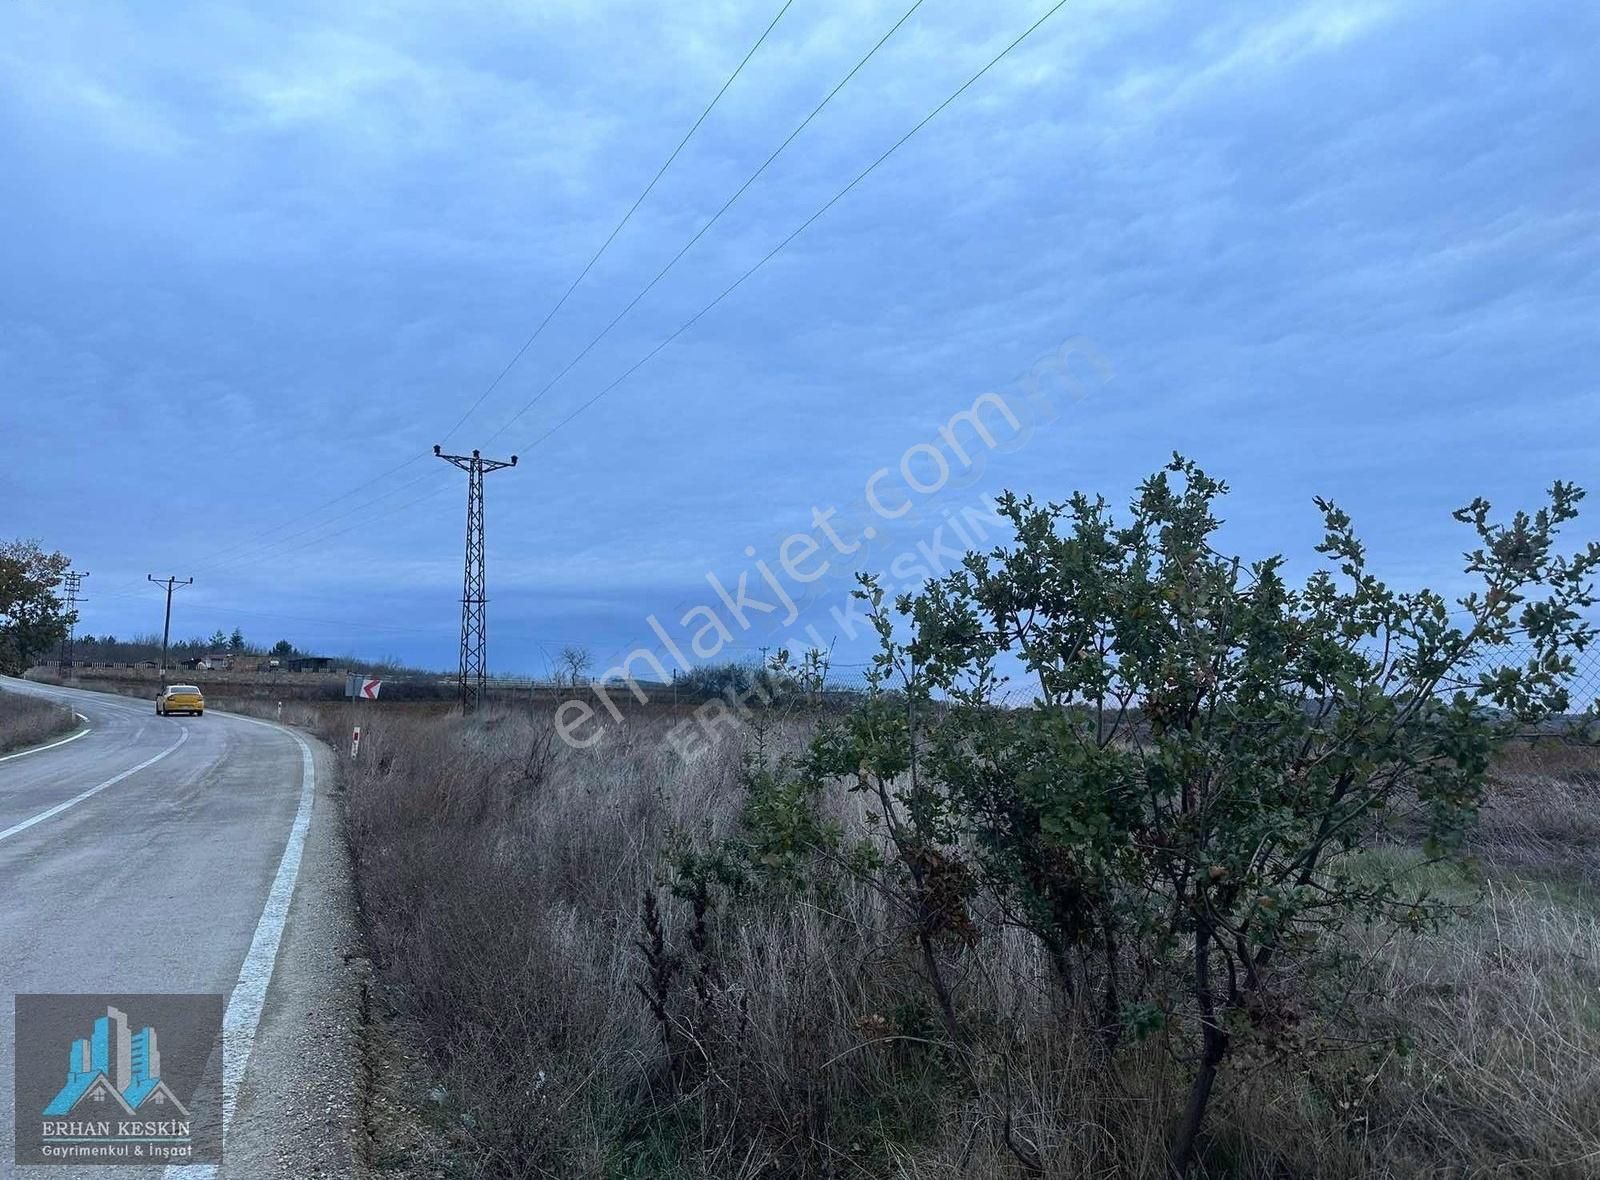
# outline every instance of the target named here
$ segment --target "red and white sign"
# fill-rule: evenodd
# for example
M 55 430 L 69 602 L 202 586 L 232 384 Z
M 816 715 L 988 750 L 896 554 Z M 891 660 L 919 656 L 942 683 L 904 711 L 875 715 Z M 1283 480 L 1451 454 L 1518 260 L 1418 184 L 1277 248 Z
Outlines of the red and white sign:
M 382 683 L 381 679 L 363 679 L 360 684 L 359 695 L 362 699 L 374 700 L 378 698 L 380 688 Z
M 353 760 L 358 756 L 359 747 L 361 738 L 361 729 L 359 725 L 353 728 L 351 743 L 350 755 Z

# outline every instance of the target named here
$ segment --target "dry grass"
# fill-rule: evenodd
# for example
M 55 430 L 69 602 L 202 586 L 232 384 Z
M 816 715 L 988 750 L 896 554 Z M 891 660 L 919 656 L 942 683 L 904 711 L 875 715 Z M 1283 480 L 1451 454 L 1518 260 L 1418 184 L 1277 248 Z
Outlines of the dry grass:
M 1159 1176 L 1187 1073 L 1158 1040 L 1125 1051 L 1108 1067 L 1065 1019 L 1034 946 L 987 914 L 977 949 L 948 960 L 962 1014 L 979 1032 L 967 1057 L 943 1044 L 899 914 L 879 892 L 843 877 L 818 900 L 767 893 L 717 896 L 706 915 L 668 891 L 662 863 L 674 833 L 701 839 L 731 831 L 741 802 L 739 750 L 730 742 L 688 765 L 669 752 L 659 726 L 637 719 L 593 752 L 564 750 L 539 720 L 503 717 L 473 728 L 450 718 L 390 720 L 377 709 L 366 717 L 362 757 L 348 779 L 347 818 L 363 910 L 384 995 L 441 1086 L 419 1172 L 456 1176 L 670 1178 L 840 1177 L 971 1178 L 1025 1175 L 1006 1139 L 1035 1148 L 1051 1178 Z M 1519 751 L 1499 776 L 1468 875 L 1419 869 L 1420 883 L 1461 902 L 1468 915 L 1441 932 L 1398 939 L 1371 932 L 1361 944 L 1374 998 L 1336 1028 L 1355 1042 L 1409 1033 L 1414 1053 L 1361 1046 L 1329 1057 L 1229 1063 L 1209 1123 L 1207 1175 L 1237 1177 L 1593 1176 L 1600 1173 L 1600 765 L 1593 750 Z M 840 793 L 835 818 L 851 827 L 861 822 L 855 797 Z M 658 899 L 656 919 L 641 914 L 645 895 Z M 321 727 L 343 739 L 343 713 Z
M 72 731 L 77 723 L 70 707 L 28 695 L 0 690 L 0 754 L 45 742 L 52 738 Z

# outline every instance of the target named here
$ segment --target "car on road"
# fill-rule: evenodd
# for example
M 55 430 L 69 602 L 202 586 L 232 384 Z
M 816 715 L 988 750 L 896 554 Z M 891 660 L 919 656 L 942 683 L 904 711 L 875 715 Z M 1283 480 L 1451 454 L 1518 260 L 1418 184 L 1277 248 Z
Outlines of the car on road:
M 156 714 L 166 716 L 176 713 L 186 713 L 199 716 L 204 714 L 204 699 L 200 687 L 193 685 L 171 685 L 162 690 L 156 701 Z

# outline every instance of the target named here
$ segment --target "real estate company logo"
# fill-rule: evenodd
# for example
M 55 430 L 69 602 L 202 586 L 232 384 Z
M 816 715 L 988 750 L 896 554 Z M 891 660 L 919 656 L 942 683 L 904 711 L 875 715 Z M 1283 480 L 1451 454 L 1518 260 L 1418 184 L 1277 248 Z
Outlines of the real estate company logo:
M 221 1162 L 219 1084 L 223 996 L 211 994 L 84 995 L 26 994 L 15 997 L 15 1159 L 18 1164 L 99 1164 Z

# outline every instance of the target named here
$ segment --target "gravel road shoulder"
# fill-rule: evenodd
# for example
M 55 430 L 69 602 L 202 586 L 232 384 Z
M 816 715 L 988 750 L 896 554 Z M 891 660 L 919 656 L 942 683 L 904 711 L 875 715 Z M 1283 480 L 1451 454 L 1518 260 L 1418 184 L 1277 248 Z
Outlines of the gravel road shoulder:
M 357 920 L 348 858 L 342 834 L 342 807 L 337 760 L 326 745 L 309 738 L 316 755 L 317 793 L 298 878 L 252 1058 L 241 1087 L 239 1104 L 229 1136 L 222 1176 L 242 1180 L 283 1177 L 358 1177 L 366 1174 L 362 1109 L 365 1102 L 362 1041 L 368 966 Z

